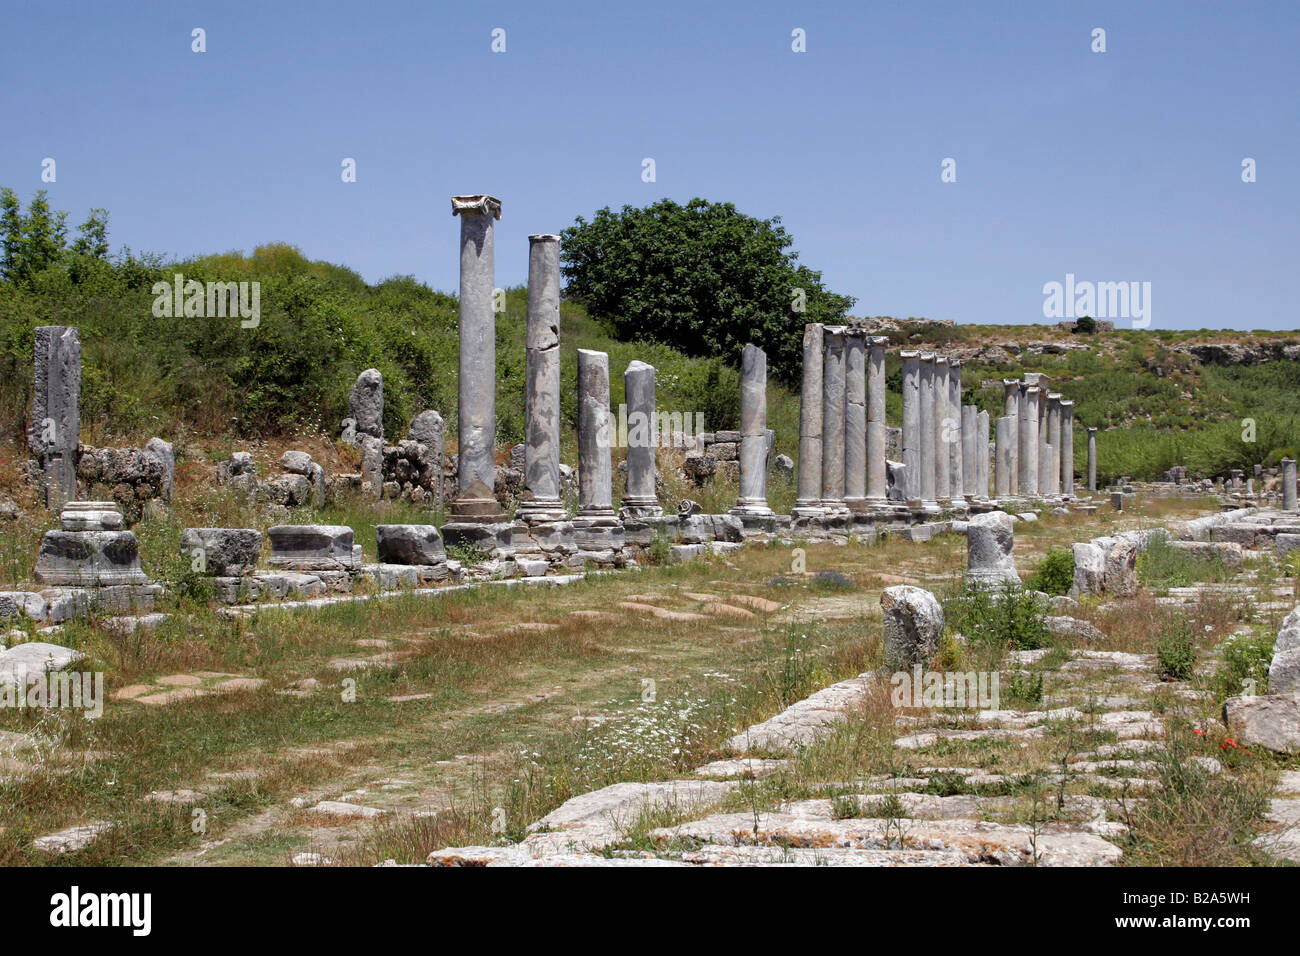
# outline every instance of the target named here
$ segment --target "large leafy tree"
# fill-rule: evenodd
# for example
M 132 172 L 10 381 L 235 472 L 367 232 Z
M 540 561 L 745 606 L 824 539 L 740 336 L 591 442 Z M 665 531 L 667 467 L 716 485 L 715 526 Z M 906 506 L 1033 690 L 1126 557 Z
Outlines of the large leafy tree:
M 799 376 L 803 324 L 810 322 L 840 322 L 855 300 L 825 289 L 819 272 L 797 263 L 791 239 L 776 217 L 766 221 L 742 214 L 730 203 L 714 203 L 697 198 L 684 205 L 665 199 L 642 209 L 626 206 L 617 214 L 604 207 L 588 222 L 580 216 L 562 235 L 562 259 L 567 295 L 580 301 L 619 338 L 660 342 L 696 356 L 720 356 L 735 364 L 746 342 L 765 349 L 773 376 L 792 383 Z

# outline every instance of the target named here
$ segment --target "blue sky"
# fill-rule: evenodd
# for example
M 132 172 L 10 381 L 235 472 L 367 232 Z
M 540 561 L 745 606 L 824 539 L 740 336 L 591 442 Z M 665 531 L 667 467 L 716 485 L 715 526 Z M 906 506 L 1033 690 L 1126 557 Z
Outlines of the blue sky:
M 456 289 L 458 223 L 449 212 L 452 193 L 491 192 L 504 202 L 497 237 L 497 285 L 526 280 L 528 233 L 556 232 L 601 207 L 704 196 L 761 217 L 781 216 L 804 263 L 821 270 L 830 288 L 856 296 L 855 315 L 921 315 L 967 322 L 1043 322 L 1043 284 L 1064 279 L 1151 282 L 1151 328 L 1300 328 L 1290 288 L 1300 270 L 1300 3 L 813 2 L 291 3 L 11 3 L 0 15 L 1 182 L 26 198 L 44 185 L 75 225 L 93 205 L 110 209 L 112 244 L 185 256 L 287 240 L 310 256 L 349 265 L 370 281 L 407 273 L 448 292 Z M 340 181 L 342 158 L 357 159 L 357 183 Z M 43 158 L 57 160 L 57 182 L 41 183 Z M 206 53 L 190 51 L 194 27 L 206 30 Z M 941 183 L 941 162 L 955 159 L 957 182 Z M 1244 157 L 1257 162 L 1257 182 L 1241 182 Z M 506 30 L 506 53 L 492 53 L 492 29 Z M 791 51 L 793 29 L 806 30 L 806 53 Z M 656 182 L 641 181 L 644 157 L 656 160 Z M 1106 53 L 1090 51 L 1096 27 L 1106 30 Z

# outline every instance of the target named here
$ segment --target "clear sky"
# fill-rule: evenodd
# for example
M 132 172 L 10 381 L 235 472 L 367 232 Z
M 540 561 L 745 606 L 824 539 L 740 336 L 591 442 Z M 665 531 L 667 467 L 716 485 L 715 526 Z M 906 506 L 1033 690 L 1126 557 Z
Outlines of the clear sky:
M 309 256 L 346 264 L 371 281 L 406 273 L 447 292 L 456 290 L 458 222 L 450 214 L 451 194 L 489 192 L 504 202 L 497 234 L 497 285 L 525 282 L 529 233 L 555 232 L 602 207 L 696 197 L 731 201 L 749 215 L 781 216 L 804 263 L 822 271 L 829 287 L 858 297 L 854 315 L 921 315 L 967 322 L 1043 322 L 1044 283 L 1066 280 L 1151 282 L 1151 328 L 1300 328 L 1292 287 L 1300 270 L 1300 2 L 1271 2 L 784 2 L 384 2 L 6 2 L 0 9 L 0 182 L 27 198 L 43 185 L 75 225 L 93 205 L 110 209 L 112 245 L 186 256 L 287 240 Z M 343 158 L 356 159 L 357 182 L 341 182 Z M 44 158 L 56 160 L 56 182 L 40 182 Z M 195 27 L 206 30 L 206 53 L 191 52 Z M 1106 53 L 1092 53 L 1094 28 L 1105 29 Z M 955 160 L 956 182 L 940 181 L 944 159 Z M 1241 181 L 1246 157 L 1256 160 L 1256 182 Z M 495 28 L 505 29 L 505 53 L 491 50 Z M 793 52 L 795 29 L 805 30 L 807 52 Z M 641 179 L 646 157 L 655 160 L 655 182 Z

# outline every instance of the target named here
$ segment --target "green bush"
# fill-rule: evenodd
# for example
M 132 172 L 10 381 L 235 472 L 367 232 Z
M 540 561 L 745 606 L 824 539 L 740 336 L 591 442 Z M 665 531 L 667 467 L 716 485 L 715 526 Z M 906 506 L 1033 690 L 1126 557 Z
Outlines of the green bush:
M 1234 634 L 1225 639 L 1220 646 L 1221 659 L 1213 677 L 1211 686 L 1216 700 L 1220 702 L 1229 697 L 1251 693 L 1262 695 L 1267 693 L 1268 683 L 1268 670 L 1272 657 L 1275 638 L 1269 635 L 1261 636 Z
M 1073 552 L 1071 548 L 1055 548 L 1050 550 L 1042 562 L 1026 582 L 1027 589 L 1041 591 L 1050 595 L 1064 595 L 1073 587 L 1074 565 Z
M 944 611 L 947 623 L 966 637 L 969 642 L 1019 650 L 1047 647 L 1052 642 L 1046 626 L 1046 609 L 1041 600 L 1030 591 L 1007 583 L 999 592 L 969 584 L 963 592 L 945 603 Z
M 1194 672 L 1199 650 L 1191 635 L 1187 622 L 1183 620 L 1173 630 L 1162 635 L 1157 644 L 1156 652 L 1159 675 L 1167 679 L 1183 681 L 1190 679 Z

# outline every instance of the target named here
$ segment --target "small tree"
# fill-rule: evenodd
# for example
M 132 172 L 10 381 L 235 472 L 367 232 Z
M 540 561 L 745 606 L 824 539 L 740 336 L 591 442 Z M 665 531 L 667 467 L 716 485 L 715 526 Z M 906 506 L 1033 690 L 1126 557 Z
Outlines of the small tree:
M 1083 316 L 1076 320 L 1074 331 L 1078 333 L 1093 335 L 1096 331 L 1096 321 L 1090 316 Z

